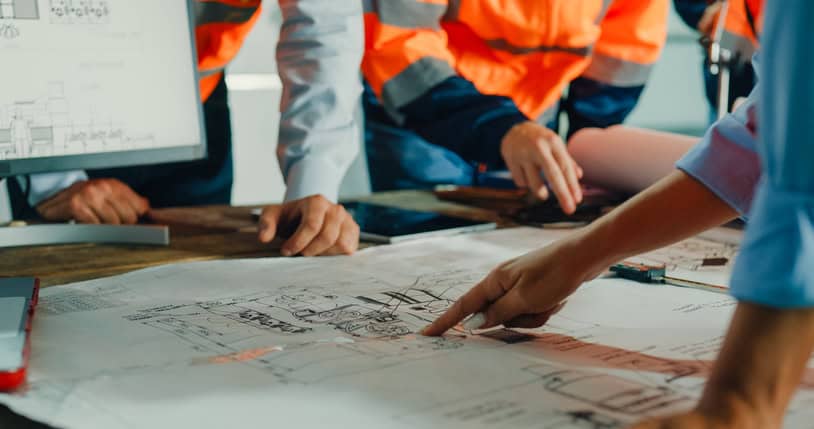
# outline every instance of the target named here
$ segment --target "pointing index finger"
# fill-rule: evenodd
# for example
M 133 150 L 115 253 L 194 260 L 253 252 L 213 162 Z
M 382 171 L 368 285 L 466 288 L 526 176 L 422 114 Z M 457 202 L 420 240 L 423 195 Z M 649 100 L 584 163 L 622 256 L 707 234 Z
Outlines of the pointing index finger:
M 468 316 L 477 312 L 488 305 L 491 300 L 488 292 L 489 286 L 492 276 L 489 276 L 479 283 L 473 288 L 459 299 L 440 317 L 421 332 L 425 336 L 439 336 L 455 326 Z

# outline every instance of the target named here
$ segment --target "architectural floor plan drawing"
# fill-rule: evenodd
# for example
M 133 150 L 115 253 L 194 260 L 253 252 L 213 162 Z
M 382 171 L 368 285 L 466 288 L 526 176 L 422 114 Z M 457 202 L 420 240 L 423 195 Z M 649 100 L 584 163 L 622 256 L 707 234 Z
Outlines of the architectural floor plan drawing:
M 733 269 L 738 249 L 737 241 L 742 237 L 741 231 L 718 228 L 705 235 L 688 239 L 680 243 L 633 258 L 634 261 L 652 264 L 664 264 L 670 277 L 724 287 L 728 285 L 728 281 Z
M 34 334 L 28 387 L 12 395 L 0 395 L 0 401 L 18 412 L 63 428 L 228 427 L 238 415 L 241 425 L 309 428 L 326 427 L 381 428 L 469 428 L 620 429 L 643 418 L 690 409 L 701 393 L 736 304 L 731 298 L 715 293 L 602 278 L 586 283 L 545 327 L 532 330 L 495 329 L 475 334 L 459 328 L 438 339 L 416 334 L 500 262 L 562 237 L 566 232 L 522 228 L 419 241 L 365 250 L 352 257 L 243 260 L 172 265 L 42 290 Z M 804 384 L 787 416 L 787 428 L 809 428 L 814 412 L 814 382 Z
M 75 154 L 143 148 L 155 147 L 155 137 L 149 134 L 137 135 L 129 132 L 123 125 L 117 123 L 102 111 L 77 112 L 65 94 L 63 82 L 50 82 L 46 93 L 36 98 L 16 101 L 12 104 L 4 105 L 0 104 L 0 160 L 20 158 Z
M 18 38 L 22 33 L 14 21 L 19 20 L 38 20 L 40 16 L 37 0 L 0 0 L 0 40 L 13 40 Z
M 110 10 L 110 6 L 108 0 L 50 0 L 50 15 L 52 23 L 61 24 L 79 24 L 83 23 L 92 24 L 101 24 L 109 22 Z
M 189 19 L 192 2 L 156 0 L 0 0 L 0 51 L 2 55 L 2 78 L 0 82 L 0 161 L 52 158 L 83 164 L 87 161 L 86 155 L 113 154 L 109 157 L 95 156 L 93 162 L 132 164 L 139 158 L 169 149 L 169 157 L 195 157 L 203 141 L 197 80 L 197 65 L 193 55 L 194 29 Z M 42 162 L 20 163 L 32 168 Z
M 8 19 L 21 20 L 19 19 L 35 20 L 40 18 L 38 0 L 0 0 L 0 20 Z

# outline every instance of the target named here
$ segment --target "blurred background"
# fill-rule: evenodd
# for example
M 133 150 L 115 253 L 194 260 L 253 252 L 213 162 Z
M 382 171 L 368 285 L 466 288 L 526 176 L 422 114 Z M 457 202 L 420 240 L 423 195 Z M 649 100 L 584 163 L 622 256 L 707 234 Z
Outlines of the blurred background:
M 283 201 L 284 184 L 279 170 L 275 151 L 278 131 L 281 84 L 276 72 L 275 51 L 280 22 L 280 16 L 276 1 L 265 0 L 264 16 L 250 35 L 239 56 L 227 72 L 234 133 L 235 179 L 232 204 L 244 205 Z M 702 51 L 697 41 L 698 36 L 685 25 L 675 13 L 671 11 L 667 46 L 651 77 L 642 99 L 628 121 L 628 125 L 701 136 L 710 117 L 703 91 L 702 72 Z M 356 162 L 347 175 L 340 191 L 340 197 L 362 196 L 370 191 L 363 155 Z

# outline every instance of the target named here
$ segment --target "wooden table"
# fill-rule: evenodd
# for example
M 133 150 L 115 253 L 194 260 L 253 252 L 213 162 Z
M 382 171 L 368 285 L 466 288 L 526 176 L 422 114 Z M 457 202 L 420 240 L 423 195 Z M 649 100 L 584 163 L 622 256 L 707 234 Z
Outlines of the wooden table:
M 156 210 L 153 216 L 155 223 L 170 225 L 171 244 L 167 247 L 111 245 L 72 245 L 31 247 L 0 250 L 0 276 L 39 276 L 43 287 L 114 275 L 148 267 L 172 263 L 222 259 L 270 257 L 279 256 L 280 241 L 267 245 L 259 243 L 256 237 L 256 225 L 251 215 L 251 207 L 212 206 L 208 207 L 165 209 Z M 357 200 L 424 211 L 435 211 L 480 220 L 496 221 L 506 225 L 510 220 L 502 218 L 494 212 L 440 201 L 431 192 L 413 191 L 401 191 L 371 195 Z M 372 244 L 362 243 L 363 248 Z

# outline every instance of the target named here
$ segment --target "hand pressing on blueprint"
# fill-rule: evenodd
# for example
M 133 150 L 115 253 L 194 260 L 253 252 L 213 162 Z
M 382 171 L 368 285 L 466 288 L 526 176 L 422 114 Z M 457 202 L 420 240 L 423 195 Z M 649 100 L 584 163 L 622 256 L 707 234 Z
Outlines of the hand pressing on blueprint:
M 549 188 L 555 195 L 565 214 L 572 214 L 582 199 L 582 193 L 579 181 L 583 174 L 582 170 L 570 156 L 562 139 L 553 131 L 533 122 L 525 122 L 514 126 L 504 137 L 501 143 L 501 154 L 509 170 L 516 185 L 520 188 L 526 188 L 538 198 L 544 201 L 550 197 Z M 546 182 L 542 181 L 544 175 Z
M 37 205 L 36 210 L 44 219 L 51 221 L 65 221 L 74 220 L 81 223 L 96 224 L 134 224 L 149 211 L 150 205 L 148 200 L 139 195 L 123 182 L 115 179 L 94 179 L 76 183 Z
M 423 331 L 423 335 L 434 336 L 441 335 L 471 315 L 476 315 L 464 325 L 469 329 L 484 329 L 502 325 L 507 327 L 532 328 L 544 325 L 551 316 L 561 309 L 566 298 L 584 282 L 601 273 L 606 266 L 602 264 L 589 265 L 585 263 L 591 246 L 584 246 L 580 233 L 549 246 L 503 263 L 449 308 L 449 310 Z
M 259 238 L 262 243 L 269 243 L 277 236 L 287 237 L 280 252 L 285 256 L 301 255 L 306 256 L 352 254 L 358 248 L 360 229 L 349 213 L 341 205 L 333 203 L 320 195 L 316 195 L 278 205 L 269 206 L 265 208 L 260 218 Z

